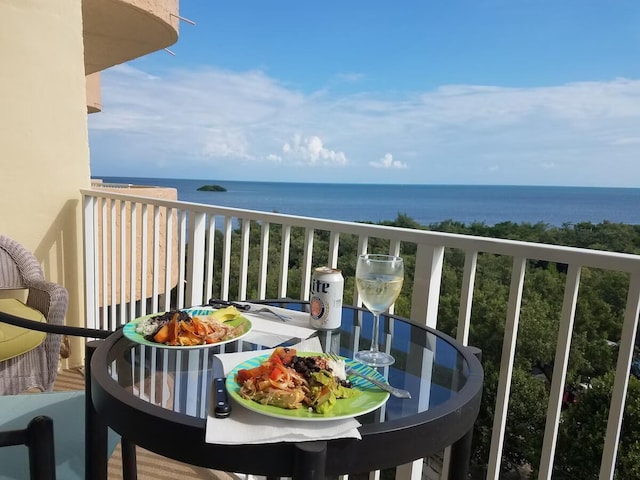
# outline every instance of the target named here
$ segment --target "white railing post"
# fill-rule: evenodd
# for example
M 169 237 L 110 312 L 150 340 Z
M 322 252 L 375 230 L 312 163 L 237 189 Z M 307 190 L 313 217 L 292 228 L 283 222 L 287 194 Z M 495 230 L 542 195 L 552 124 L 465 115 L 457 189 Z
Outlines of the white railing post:
M 204 284 L 205 248 L 206 214 L 198 212 L 190 212 L 189 225 L 190 223 L 189 234 L 187 273 L 188 280 L 186 299 L 188 306 L 192 306 L 202 304 L 204 300 Z
M 110 199 L 102 199 L 97 203 L 99 203 L 101 223 L 102 227 L 100 233 L 100 242 L 99 247 L 97 250 L 102 258 L 100 265 L 100 280 L 102 293 L 100 297 L 100 303 L 102 306 L 101 317 L 99 321 L 99 325 L 108 325 L 108 290 L 106 286 L 108 283 L 108 265 L 107 242 L 109 225 L 107 219 L 107 204 Z
M 424 244 L 418 244 L 416 254 L 413 290 L 412 294 L 411 313 L 411 318 L 415 320 L 419 321 L 432 328 L 436 328 L 437 324 L 437 314 L 439 299 L 444 253 L 444 247 L 440 246 L 436 247 Z
M 177 295 L 177 303 L 176 308 L 181 308 L 185 306 L 186 259 L 187 227 L 187 212 L 182 210 L 178 223 L 178 272 Z
M 173 236 L 174 220 L 176 216 L 173 209 L 167 207 L 166 210 L 165 247 L 165 274 L 163 311 L 169 311 L 171 304 L 171 294 L 173 271 Z
M 278 296 L 282 298 L 286 297 L 288 284 L 288 274 L 289 254 L 291 235 L 291 225 L 282 225 L 281 230 L 281 234 L 280 279 L 278 289 Z
M 332 231 L 330 232 L 329 249 L 327 262 L 327 266 L 333 268 L 337 267 L 338 254 L 339 248 L 339 240 L 340 236 L 339 232 Z
M 314 229 L 309 228 L 305 230 L 304 245 L 304 250 L 302 264 L 301 283 L 302 287 L 301 292 L 301 300 L 309 300 L 310 296 L 310 292 L 311 278 L 313 266 L 313 257 L 312 259 L 314 240 Z
M 509 400 L 518 328 L 526 265 L 526 258 L 520 257 L 513 260 L 512 275 L 503 343 L 501 365 L 496 398 L 496 406 L 492 434 L 492 441 L 488 466 L 487 479 L 499 479 Z
M 261 229 L 260 252 L 258 278 L 258 299 L 266 299 L 268 265 L 269 240 L 270 236 L 270 224 L 267 222 L 263 222 Z
M 126 288 L 127 280 L 127 227 L 127 203 L 121 200 L 119 213 L 120 219 L 120 236 L 119 240 L 120 248 L 120 306 L 119 310 L 121 323 L 125 323 L 127 320 L 126 308 L 127 302 L 127 292 Z
M 554 458 L 564 390 L 573 330 L 581 269 L 579 265 L 571 265 L 568 270 L 559 328 L 558 340 L 554 362 L 551 385 L 549 395 L 549 403 L 541 456 L 538 480 L 551 480 L 552 476 Z
M 230 271 L 231 267 L 231 249 L 232 227 L 232 217 L 225 217 L 224 225 L 223 250 L 221 284 L 221 299 L 227 300 L 229 297 Z
M 95 251 L 96 247 L 96 242 L 94 237 L 97 233 L 97 227 L 95 219 L 94 204 L 98 200 L 94 197 L 85 196 L 83 200 L 84 242 L 84 262 L 85 310 L 85 320 L 88 327 L 93 328 L 97 328 L 96 322 L 97 316 L 97 304 L 98 293 L 96 284 L 97 274 L 95 264 L 97 255 Z
M 129 243 L 130 259 L 128 266 L 130 272 L 129 281 L 129 315 L 128 319 L 134 319 L 136 316 L 136 298 L 137 276 L 137 251 L 137 234 L 138 228 L 137 213 L 138 203 L 132 201 L 130 211 L 130 230 Z
M 237 298 L 242 300 L 246 299 L 247 289 L 249 254 L 250 226 L 251 222 L 248 220 L 242 220 L 240 244 L 240 263 L 239 268 L 238 291 L 238 296 Z
M 457 335 L 456 339 L 466 346 L 468 345 L 468 339 L 470 324 L 476 273 L 478 256 L 478 252 L 475 251 L 466 253 L 462 280 L 461 301 L 458 319 Z
M 149 206 L 146 204 L 142 204 L 141 221 L 141 260 L 140 275 L 141 279 L 140 284 L 140 308 L 139 315 L 146 315 L 147 282 L 148 256 L 148 220 L 149 216 L 148 211 Z
M 152 238 L 153 246 L 152 254 L 151 275 L 151 295 L 152 301 L 151 306 L 152 312 L 158 312 L 159 283 L 159 274 L 160 270 L 159 265 L 160 247 L 161 239 L 160 232 L 161 216 L 160 207 L 156 206 L 153 210 L 153 234 Z
M 640 272 L 631 275 L 620 343 L 615 378 L 610 405 L 602 459 L 599 477 L 600 480 L 612 480 L 615 472 L 615 465 L 629 379 L 629 373 L 633 356 L 638 324 L 638 316 L 640 312 Z
M 216 223 L 215 216 L 209 215 L 208 227 L 206 235 L 207 242 L 206 251 L 206 262 L 205 298 L 207 301 L 215 295 L 214 291 L 215 265 L 215 245 L 216 241 L 215 234 L 215 229 Z

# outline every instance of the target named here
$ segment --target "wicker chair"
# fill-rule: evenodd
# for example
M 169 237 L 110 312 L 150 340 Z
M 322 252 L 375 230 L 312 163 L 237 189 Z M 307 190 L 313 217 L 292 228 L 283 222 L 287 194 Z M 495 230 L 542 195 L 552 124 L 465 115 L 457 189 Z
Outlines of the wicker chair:
M 63 325 L 68 303 L 68 293 L 64 287 L 45 280 L 42 268 L 34 255 L 17 242 L 0 234 L 0 288 L 19 289 L 28 289 L 26 305 L 41 312 L 48 324 Z M 36 388 L 42 391 L 51 391 L 58 369 L 61 341 L 61 334 L 47 334 L 45 340 L 35 348 L 15 357 L 0 362 L 0 395 L 19 394 L 29 389 Z

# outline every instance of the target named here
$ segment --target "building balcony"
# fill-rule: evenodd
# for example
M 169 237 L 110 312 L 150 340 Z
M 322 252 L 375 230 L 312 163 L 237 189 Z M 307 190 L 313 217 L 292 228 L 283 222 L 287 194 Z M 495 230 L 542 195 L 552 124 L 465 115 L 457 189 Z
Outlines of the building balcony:
M 89 75 L 167 47 L 176 42 L 178 38 L 178 0 L 83 0 L 82 4 L 85 74 Z
M 541 380 L 546 393 L 539 456 L 532 461 L 541 478 L 552 478 L 558 439 L 569 380 L 567 376 L 576 312 L 593 271 L 605 271 L 621 278 L 619 332 L 612 350 L 611 372 L 615 374 L 608 410 L 599 466 L 601 478 L 613 478 L 635 341 L 637 319 L 640 306 L 640 256 L 558 246 L 269 213 L 159 199 L 127 186 L 116 190 L 98 189 L 82 190 L 85 215 L 86 318 L 94 322 L 87 326 L 112 329 L 143 314 L 205 303 L 211 297 L 236 300 L 278 298 L 309 299 L 311 273 L 315 266 L 326 265 L 342 269 L 346 280 L 344 303 L 361 305 L 352 278 L 358 253 L 375 249 L 408 256 L 404 304 L 396 303 L 396 313 L 431 327 L 443 329 L 466 346 L 471 339 L 477 348 L 490 337 L 500 345 L 496 370 L 492 375 L 491 399 L 486 408 L 492 419 L 483 436 L 491 435 L 487 455 L 480 460 L 486 478 L 500 479 L 509 431 L 515 367 L 518 362 L 519 325 L 529 329 L 533 296 L 549 294 L 539 274 L 552 264 L 563 280 L 557 287 L 557 311 L 544 314 L 551 322 L 545 338 L 551 342 L 548 380 Z M 479 318 L 494 315 L 499 319 L 492 329 L 478 336 Z M 508 273 L 501 278 L 494 277 L 486 262 L 500 263 Z M 397 478 L 414 478 L 416 465 L 398 470 Z M 110 286 L 126 282 L 128 278 L 137 278 L 125 291 Z M 591 292 L 606 302 L 610 292 L 597 288 Z M 130 225 L 128 230 L 119 229 L 118 225 Z M 448 470 L 446 451 L 443 469 Z M 482 290 L 495 283 L 495 290 Z M 494 310 L 483 310 L 489 302 Z M 108 220 L 119 216 L 119 223 Z

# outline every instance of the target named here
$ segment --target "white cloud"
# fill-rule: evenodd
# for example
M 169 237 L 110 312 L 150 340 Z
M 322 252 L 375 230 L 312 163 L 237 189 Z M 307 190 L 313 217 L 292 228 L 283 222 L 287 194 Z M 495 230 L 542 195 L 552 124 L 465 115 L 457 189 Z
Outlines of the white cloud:
M 288 87 L 259 71 L 236 72 L 207 68 L 148 74 L 127 65 L 102 72 L 103 112 L 89 116 L 92 174 L 185 177 L 189 171 L 200 172 L 203 164 L 229 179 L 306 181 L 310 177 L 306 167 L 327 165 L 341 167 L 341 181 L 424 183 L 556 184 L 636 186 L 640 175 L 638 132 L 640 128 L 640 80 L 622 79 L 531 88 L 467 85 L 446 85 L 434 90 L 407 94 L 367 93 L 334 96 L 329 88 L 306 94 Z M 400 163 L 389 154 L 374 163 L 381 168 L 371 168 L 365 159 L 378 158 L 380 150 L 391 146 Z M 318 181 L 335 181 L 335 171 L 317 169 L 313 177 Z
M 248 143 L 243 132 L 226 130 L 219 128 L 214 128 L 205 133 L 205 138 L 203 138 L 202 153 L 203 156 L 212 158 L 221 157 L 230 157 L 251 158 L 247 153 Z
M 288 160 L 292 163 L 309 165 L 310 166 L 322 165 L 343 166 L 347 164 L 347 158 L 344 152 L 338 152 L 325 148 L 321 139 L 317 136 L 304 137 L 296 133 L 290 141 L 285 143 L 282 148 L 282 158 Z
M 392 153 L 386 153 L 382 158 L 377 161 L 372 161 L 368 163 L 375 168 L 396 169 L 407 169 L 407 164 L 398 160 L 394 160 Z

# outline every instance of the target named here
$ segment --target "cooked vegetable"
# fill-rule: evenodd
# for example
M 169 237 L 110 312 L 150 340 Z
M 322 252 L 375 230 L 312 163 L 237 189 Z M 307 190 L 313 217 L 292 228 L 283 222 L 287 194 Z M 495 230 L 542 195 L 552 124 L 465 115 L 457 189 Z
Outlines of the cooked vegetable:
M 237 327 L 225 323 L 240 316 L 240 312 L 234 307 L 230 306 L 216 311 L 210 315 L 196 316 L 192 317 L 184 311 L 178 310 L 167 312 L 150 318 L 143 324 L 137 326 L 136 331 L 143 335 L 145 339 L 172 346 L 190 346 L 211 344 L 234 338 L 244 333 L 244 324 Z
M 308 408 L 317 413 L 324 414 L 330 412 L 338 399 L 353 397 L 362 393 L 358 390 L 352 389 L 350 383 L 334 376 L 325 356 L 298 356 L 295 349 L 282 347 L 278 347 L 260 366 L 250 369 L 242 369 L 237 372 L 235 380 L 241 387 L 239 393 L 244 398 L 264 404 L 290 409 Z

